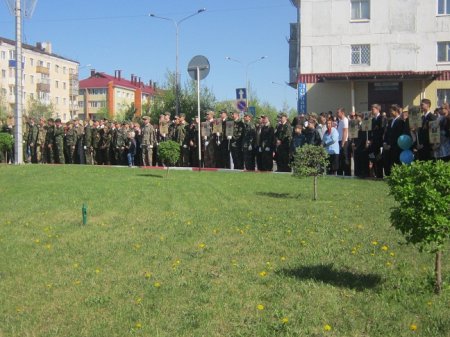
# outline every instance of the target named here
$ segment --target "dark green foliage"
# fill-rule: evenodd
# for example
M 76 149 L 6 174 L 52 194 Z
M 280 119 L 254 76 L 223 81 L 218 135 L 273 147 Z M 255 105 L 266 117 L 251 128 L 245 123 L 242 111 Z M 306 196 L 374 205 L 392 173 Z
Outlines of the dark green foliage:
M 403 165 L 395 166 L 390 177 L 387 181 L 390 188 L 390 193 L 398 203 L 392 210 L 390 218 L 393 226 L 401 232 L 405 237 L 407 242 L 418 246 L 421 251 L 436 252 L 441 250 L 445 242 L 450 236 L 450 165 L 441 161 L 434 162 L 428 161 L 426 162 L 418 161 L 410 165 Z
M 173 141 L 164 141 L 166 142 L 161 142 L 158 147 L 158 155 L 164 163 L 165 163 L 170 166 L 174 166 L 178 161 L 180 157 L 180 145 L 177 143 Z
M 310 176 L 317 176 L 322 174 L 325 172 L 328 165 L 328 155 L 326 151 L 323 147 L 306 144 L 296 151 L 294 155 L 294 161 L 292 165 L 293 171 L 293 175 L 300 178 Z
M 13 144 L 13 140 L 12 136 L 8 133 L 0 133 L 0 152 L 3 154 L 8 151 L 12 150 Z

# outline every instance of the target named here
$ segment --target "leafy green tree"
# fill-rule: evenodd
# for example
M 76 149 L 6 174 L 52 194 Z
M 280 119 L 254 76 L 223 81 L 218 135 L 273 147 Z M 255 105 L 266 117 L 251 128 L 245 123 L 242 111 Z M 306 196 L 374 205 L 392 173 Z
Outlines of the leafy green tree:
M 0 93 L 0 121 L 6 121 L 6 120 L 8 117 L 8 112 L 7 103 L 5 95 L 1 90 Z
M 42 118 L 40 117 L 47 119 L 51 117 L 55 114 L 55 108 L 53 104 L 54 103 L 47 104 L 43 103 L 40 101 L 36 99 L 32 98 L 30 98 L 27 103 L 26 115 L 30 117 L 34 117 L 35 119 Z
M 7 152 L 11 151 L 13 146 L 13 140 L 12 136 L 8 133 L 5 133 L 1 132 L 0 135 L 0 151 L 3 157 L 3 161 L 6 161 L 7 157 Z
M 387 181 L 390 188 L 390 194 L 397 200 L 397 205 L 392 208 L 390 218 L 393 226 L 404 235 L 407 243 L 418 246 L 420 251 L 426 251 L 435 254 L 435 293 L 440 294 L 442 287 L 441 263 L 443 249 L 446 242 L 450 237 L 450 165 L 439 160 L 435 162 L 429 161 L 417 161 L 409 165 L 399 165 L 394 167 Z
M 95 118 L 96 120 L 100 120 L 105 118 L 109 118 L 109 109 L 106 107 L 100 107 L 95 114 Z
M 180 158 L 180 145 L 176 142 L 169 140 L 170 141 L 161 142 L 158 147 L 158 156 L 167 167 L 166 176 L 168 175 L 169 170 L 169 166 L 173 166 L 177 163 Z
M 323 147 L 307 144 L 297 150 L 294 156 L 294 160 L 292 165 L 293 169 L 293 176 L 298 178 L 307 177 L 313 176 L 314 190 L 314 195 L 313 200 L 317 200 L 317 188 L 318 176 L 323 174 L 326 170 L 329 163 L 328 160 L 328 155 L 326 151 Z

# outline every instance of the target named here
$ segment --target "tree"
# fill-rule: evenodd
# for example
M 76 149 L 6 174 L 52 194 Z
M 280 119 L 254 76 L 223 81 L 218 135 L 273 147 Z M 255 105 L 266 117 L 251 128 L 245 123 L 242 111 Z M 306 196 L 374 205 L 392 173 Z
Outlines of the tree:
M 313 176 L 314 184 L 314 195 L 313 200 L 317 200 L 317 182 L 318 176 L 323 174 L 326 170 L 329 163 L 328 160 L 328 155 L 326 151 L 323 147 L 307 144 L 297 150 L 294 156 L 294 160 L 292 165 L 293 169 L 293 176 L 299 178 Z
M 167 167 L 166 176 L 168 175 L 169 170 L 169 166 L 173 166 L 179 161 L 180 157 L 180 145 L 176 142 L 169 140 L 170 141 L 161 142 L 158 147 L 158 156 Z
M 407 243 L 417 245 L 420 251 L 426 251 L 435 254 L 435 293 L 440 294 L 442 287 L 441 262 L 442 258 L 442 252 L 445 243 L 450 237 L 450 165 L 439 160 L 435 162 L 429 161 L 416 161 L 409 165 L 399 165 L 394 167 L 387 181 L 390 188 L 390 193 L 398 203 L 392 208 L 390 218 L 393 226 L 404 235 Z
M 53 104 L 52 103 L 48 104 L 46 104 L 36 99 L 32 98 L 30 98 L 27 103 L 27 107 L 26 112 L 28 117 L 33 117 L 36 119 L 43 118 L 47 119 L 53 116 L 55 112 L 55 109 Z
M 0 132 L 0 151 L 5 161 L 7 160 L 7 152 L 11 151 L 13 146 L 13 137 L 8 133 Z

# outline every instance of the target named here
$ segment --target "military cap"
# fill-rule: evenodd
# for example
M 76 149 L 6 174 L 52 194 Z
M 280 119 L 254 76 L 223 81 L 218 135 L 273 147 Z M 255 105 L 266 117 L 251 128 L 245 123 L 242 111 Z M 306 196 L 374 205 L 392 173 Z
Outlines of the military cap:
M 186 117 L 185 113 L 180 113 L 179 116 L 179 118 L 183 118 L 181 117 L 185 118 Z
M 171 113 L 169 112 L 165 112 L 164 115 L 171 116 Z
M 145 120 L 149 120 L 150 119 L 149 116 L 143 116 L 142 119 Z

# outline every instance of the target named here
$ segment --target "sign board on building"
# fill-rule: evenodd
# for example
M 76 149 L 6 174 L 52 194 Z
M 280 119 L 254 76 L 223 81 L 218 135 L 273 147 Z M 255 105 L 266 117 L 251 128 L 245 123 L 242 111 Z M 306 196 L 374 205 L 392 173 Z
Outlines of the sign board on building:
M 306 114 L 307 112 L 307 92 L 306 83 L 298 83 L 298 105 L 297 109 L 298 114 Z

